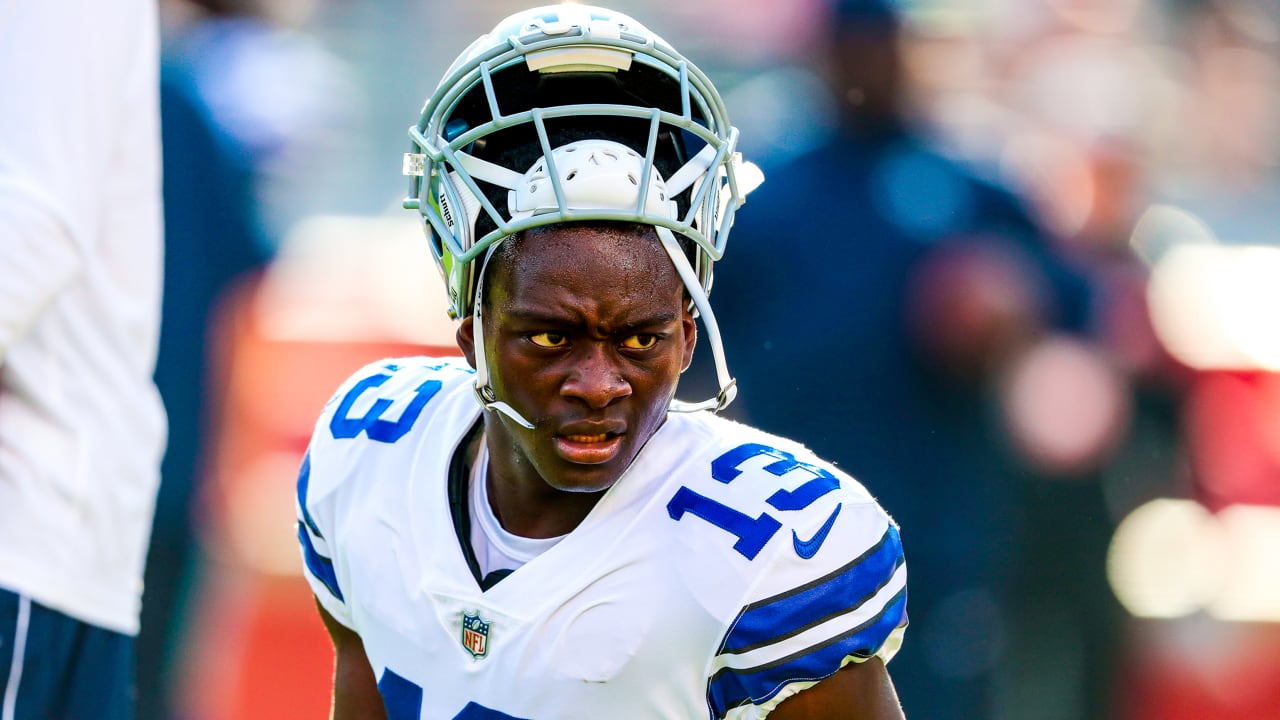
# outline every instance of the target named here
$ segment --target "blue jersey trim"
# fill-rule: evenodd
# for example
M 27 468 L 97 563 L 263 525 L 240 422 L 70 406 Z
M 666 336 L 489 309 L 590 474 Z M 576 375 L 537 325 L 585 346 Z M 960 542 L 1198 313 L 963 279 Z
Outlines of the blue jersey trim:
M 299 539 L 302 546 L 305 564 L 314 577 L 321 581 L 337 600 L 346 602 L 339 586 L 332 560 L 321 555 L 314 546 L 304 523 L 300 521 L 297 525 Z
M 720 647 L 719 653 L 741 653 L 788 638 L 837 616 L 855 611 L 884 587 L 904 560 L 897 529 L 891 523 L 877 544 L 849 563 L 824 577 L 786 592 L 746 606 L 735 620 Z
M 388 720 L 419 720 L 423 701 L 423 689 L 409 680 L 399 675 L 387 667 L 377 683 L 377 687 L 382 698 Z
M 309 512 L 307 505 L 307 496 L 309 484 L 310 466 L 310 454 L 308 450 L 304 455 L 299 472 L 297 483 L 297 500 L 303 519 L 307 526 L 317 538 L 325 539 Z
M 904 588 L 874 617 L 844 635 L 833 638 L 772 663 L 750 668 L 720 670 L 709 682 L 707 699 L 716 717 L 723 717 L 730 709 L 748 704 L 759 704 L 767 701 L 792 682 L 817 681 L 829 676 L 838 670 L 846 657 L 870 658 L 874 654 L 893 630 L 906 622 L 906 589 Z

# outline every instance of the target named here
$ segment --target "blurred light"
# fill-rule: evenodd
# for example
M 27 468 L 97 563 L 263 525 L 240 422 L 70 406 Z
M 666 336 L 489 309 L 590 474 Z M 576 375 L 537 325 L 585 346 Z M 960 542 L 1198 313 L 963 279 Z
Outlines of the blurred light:
M 1152 618 L 1172 618 L 1190 614 L 1201 608 L 1212 598 L 1220 584 L 1224 563 L 1228 558 L 1225 541 L 1212 515 L 1197 503 L 1181 500 L 1159 499 L 1140 506 L 1122 521 L 1114 534 L 1107 557 L 1107 573 L 1112 589 L 1123 606 L 1134 616 Z
M 1237 505 L 1225 509 L 1218 515 L 1231 553 L 1229 567 L 1222 590 L 1208 607 L 1210 614 L 1222 620 L 1280 622 L 1280 508 L 1256 506 Z
M 1175 618 L 1203 610 L 1219 620 L 1246 622 L 1280 622 L 1280 507 L 1235 505 L 1214 516 L 1197 503 L 1185 500 L 1159 499 L 1139 507 L 1120 524 L 1112 540 L 1107 562 L 1107 576 L 1118 599 L 1132 615 L 1149 618 Z
M 1249 247 L 1240 249 L 1233 264 L 1235 280 L 1231 285 L 1234 291 L 1230 297 L 1235 310 L 1225 319 L 1230 333 L 1246 356 L 1258 367 L 1280 371 L 1280 319 L 1276 316 L 1280 308 L 1280 248 Z
M 1154 204 L 1143 213 L 1135 225 L 1130 238 L 1130 247 L 1148 266 L 1154 265 L 1172 248 L 1189 244 L 1214 244 L 1216 240 L 1213 232 L 1205 222 L 1189 211 L 1170 205 Z
M 1097 466 L 1114 445 L 1127 422 L 1129 410 L 1125 385 L 1117 371 L 1106 363 L 1097 352 L 1077 341 L 1064 338 L 1053 338 L 1042 342 L 1019 360 L 1009 374 L 1004 393 L 1006 419 L 1012 438 L 1033 463 L 1051 472 L 1067 474 L 1080 472 Z
M 1198 369 L 1255 369 L 1280 370 L 1280 324 L 1275 316 L 1280 304 L 1280 248 L 1262 247 L 1233 247 L 1192 245 L 1173 248 L 1156 264 L 1148 290 L 1153 325 L 1162 343 L 1181 362 Z

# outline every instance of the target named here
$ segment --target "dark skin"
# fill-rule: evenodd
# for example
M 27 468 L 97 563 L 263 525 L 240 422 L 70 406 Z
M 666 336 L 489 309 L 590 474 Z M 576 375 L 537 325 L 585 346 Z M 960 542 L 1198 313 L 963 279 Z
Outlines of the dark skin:
M 511 240 L 488 274 L 485 303 L 485 345 L 494 391 L 536 426 L 529 431 L 497 411 L 484 413 L 486 443 L 490 454 L 489 501 L 506 530 L 526 537 L 552 537 L 568 533 L 582 521 L 602 494 L 618 480 L 665 418 L 680 375 L 691 359 L 697 333 L 684 288 L 651 227 L 581 224 L 536 229 Z M 875 658 L 844 669 L 779 704 L 769 717 L 775 720 L 893 720 L 903 718 L 893 687 L 881 660 Z M 333 720 L 384 719 L 384 710 L 361 638 L 319 609 L 336 648 Z M 465 319 L 458 329 L 458 343 L 474 367 L 476 347 L 472 318 Z
M 681 371 L 690 364 L 697 326 L 684 307 L 684 288 L 652 233 L 629 226 L 570 225 L 534 230 L 512 240 L 492 270 L 486 302 L 485 346 L 495 392 L 536 425 L 530 431 L 500 413 L 485 413 L 486 433 L 490 458 L 490 502 L 506 530 L 528 537 L 553 537 L 571 531 L 631 464 L 647 440 L 663 423 Z M 470 317 L 458 329 L 459 347 L 474 366 L 476 345 Z

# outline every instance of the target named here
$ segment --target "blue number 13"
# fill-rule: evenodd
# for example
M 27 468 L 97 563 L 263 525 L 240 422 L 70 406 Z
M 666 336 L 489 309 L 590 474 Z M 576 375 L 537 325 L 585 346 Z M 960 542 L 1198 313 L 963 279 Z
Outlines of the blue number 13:
M 772 475 L 779 477 L 796 468 L 802 468 L 815 476 L 792 491 L 779 489 L 767 499 L 768 504 L 778 510 L 786 511 L 802 509 L 827 493 L 839 487 L 839 481 L 826 469 L 799 461 L 790 453 L 756 443 L 748 443 L 737 447 L 716 458 L 711 464 L 712 477 L 722 483 L 729 483 L 743 473 L 737 466 L 748 459 L 762 455 L 776 459 L 762 468 Z M 732 547 L 749 560 L 753 560 L 782 526 L 781 522 L 765 511 L 755 518 L 682 486 L 669 501 L 667 508 L 671 517 L 678 521 L 688 512 L 726 531 L 738 539 Z
M 391 407 L 394 401 L 380 397 L 362 417 L 348 417 L 353 405 L 364 392 L 381 385 L 390 379 L 391 375 L 379 374 L 363 379 L 349 390 L 343 398 L 330 423 L 330 429 L 334 437 L 340 439 L 352 439 L 364 431 L 371 440 L 387 443 L 394 443 L 409 431 L 427 403 L 443 387 L 439 380 L 426 380 L 415 391 L 416 395 L 403 411 L 398 421 L 382 420 L 381 415 Z

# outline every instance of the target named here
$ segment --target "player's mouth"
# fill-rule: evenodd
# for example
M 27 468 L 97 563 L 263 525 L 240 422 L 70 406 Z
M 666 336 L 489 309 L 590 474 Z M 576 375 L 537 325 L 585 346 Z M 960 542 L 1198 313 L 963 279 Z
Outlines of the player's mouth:
M 558 454 L 567 461 L 580 464 L 600 464 L 611 460 L 620 452 L 622 435 L 614 432 L 603 432 L 599 433 L 566 433 L 557 435 L 554 440 Z

